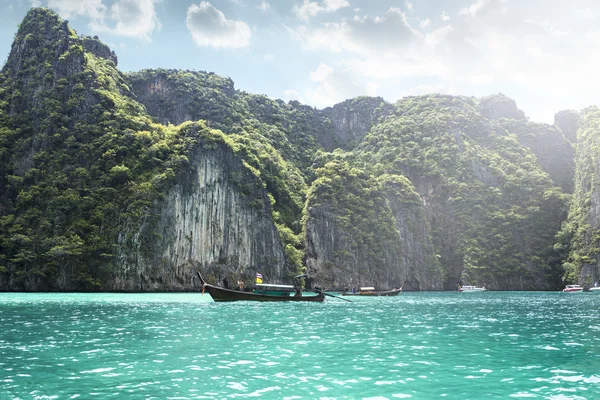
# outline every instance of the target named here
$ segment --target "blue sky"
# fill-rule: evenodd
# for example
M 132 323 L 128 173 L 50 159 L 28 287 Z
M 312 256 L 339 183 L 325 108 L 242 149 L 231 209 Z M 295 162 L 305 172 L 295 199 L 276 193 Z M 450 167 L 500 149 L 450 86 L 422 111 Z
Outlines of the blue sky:
M 444 93 L 479 97 L 494 93 L 503 93 L 513 98 L 532 120 L 552 123 L 554 112 L 564 109 L 578 109 L 599 103 L 600 83 L 600 4 L 593 0 L 573 0 L 568 2 L 553 0 L 401 0 L 216 0 L 210 1 L 170 0 L 0 0 L 0 60 L 5 61 L 18 24 L 31 6 L 47 6 L 58 12 L 80 34 L 97 35 L 117 52 L 120 70 L 129 71 L 159 67 L 210 71 L 233 78 L 238 89 L 286 100 L 296 99 L 319 109 L 358 95 L 379 95 L 391 102 L 408 95 Z

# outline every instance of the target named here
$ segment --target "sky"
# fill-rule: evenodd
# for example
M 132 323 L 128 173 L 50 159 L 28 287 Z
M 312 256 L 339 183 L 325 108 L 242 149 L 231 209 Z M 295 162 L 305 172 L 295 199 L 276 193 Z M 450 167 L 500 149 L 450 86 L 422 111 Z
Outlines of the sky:
M 380 96 L 391 102 L 406 96 L 436 93 L 482 97 L 498 92 L 513 98 L 531 120 L 552 123 L 554 114 L 562 109 L 579 109 L 600 103 L 600 3 L 595 0 L 369 0 L 75 0 L 0 0 L 0 62 L 4 65 L 19 23 L 32 6 L 50 7 L 63 17 L 79 34 L 97 35 L 117 53 L 121 71 L 134 71 L 146 68 L 166 68 L 208 71 L 233 78 L 237 89 L 323 108 L 360 95 Z

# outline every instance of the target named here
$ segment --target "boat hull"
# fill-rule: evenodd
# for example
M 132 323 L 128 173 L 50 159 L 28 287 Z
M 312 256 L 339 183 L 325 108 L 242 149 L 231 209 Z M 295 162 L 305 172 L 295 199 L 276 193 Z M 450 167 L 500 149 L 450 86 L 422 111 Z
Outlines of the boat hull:
M 484 287 L 479 287 L 466 285 L 464 286 L 459 287 L 458 291 L 462 293 L 479 292 L 483 292 L 488 290 Z
M 582 293 L 584 290 L 584 288 L 578 285 L 567 285 L 563 290 L 563 292 L 568 293 Z
M 402 291 L 403 290 L 399 289 L 397 290 L 379 291 L 358 293 L 344 292 L 341 294 L 344 296 L 396 296 L 402 292 Z
M 324 292 L 319 292 L 313 296 L 276 295 L 262 294 L 227 289 L 212 285 L 205 282 L 199 274 L 204 294 L 204 290 L 209 293 L 215 302 L 248 301 L 277 302 L 323 302 L 325 297 Z
M 597 294 L 600 294 L 600 287 L 593 287 L 595 288 L 590 288 L 590 292 Z

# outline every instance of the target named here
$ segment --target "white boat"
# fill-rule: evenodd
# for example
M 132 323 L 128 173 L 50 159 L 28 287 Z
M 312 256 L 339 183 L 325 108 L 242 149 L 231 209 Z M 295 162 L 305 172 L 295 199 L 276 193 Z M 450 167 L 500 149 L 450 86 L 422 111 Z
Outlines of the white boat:
M 592 287 L 591 289 L 590 287 L 590 292 L 598 294 L 600 294 L 600 287 Z
M 578 293 L 583 292 L 584 288 L 579 285 L 566 285 L 565 289 L 563 289 L 563 292 L 568 293 Z
M 459 286 L 459 292 L 482 292 L 488 290 L 484 287 L 480 287 L 472 286 L 464 285 L 466 286 Z

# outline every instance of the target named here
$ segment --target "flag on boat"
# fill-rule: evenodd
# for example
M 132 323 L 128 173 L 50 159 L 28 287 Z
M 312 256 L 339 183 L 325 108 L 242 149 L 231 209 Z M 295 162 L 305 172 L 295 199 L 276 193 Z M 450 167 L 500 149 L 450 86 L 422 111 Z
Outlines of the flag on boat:
M 256 275 L 256 283 L 258 284 L 262 284 L 263 280 L 263 278 L 262 274 L 258 273 Z

